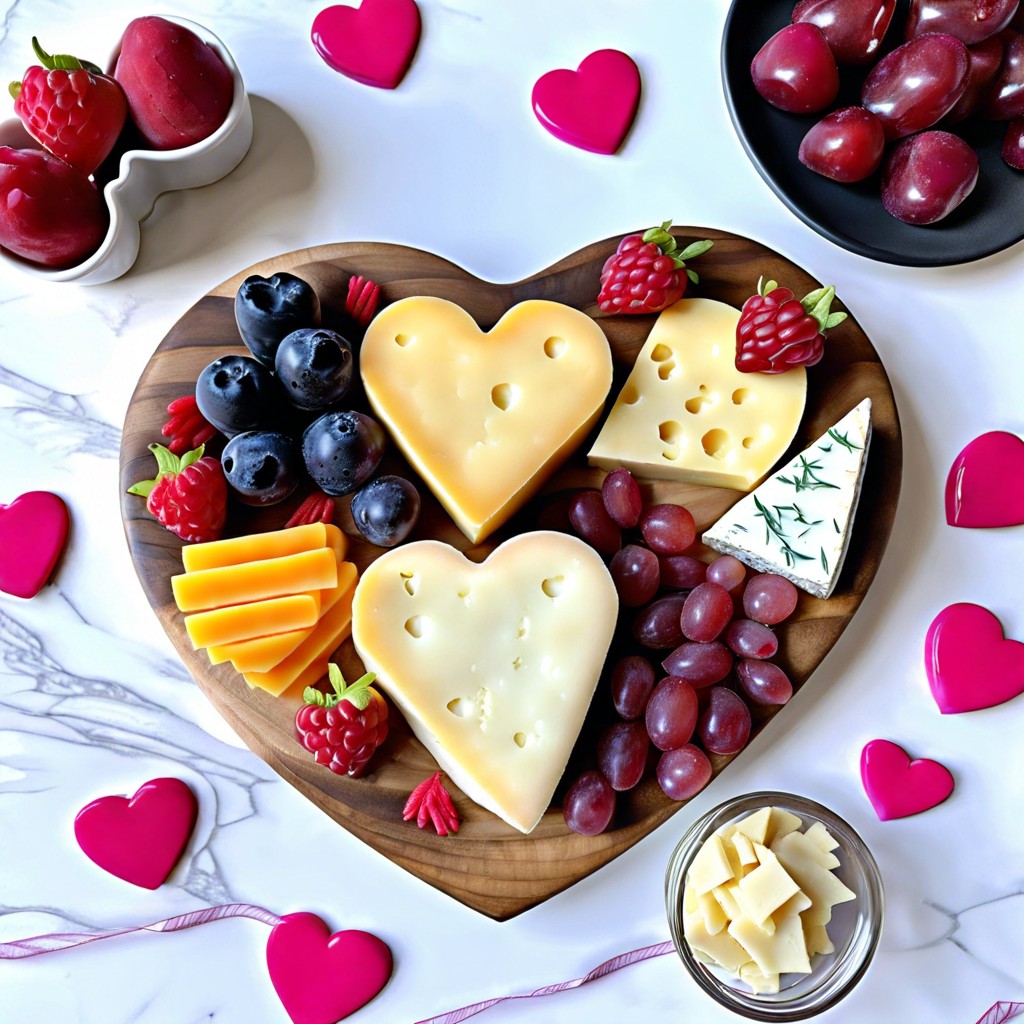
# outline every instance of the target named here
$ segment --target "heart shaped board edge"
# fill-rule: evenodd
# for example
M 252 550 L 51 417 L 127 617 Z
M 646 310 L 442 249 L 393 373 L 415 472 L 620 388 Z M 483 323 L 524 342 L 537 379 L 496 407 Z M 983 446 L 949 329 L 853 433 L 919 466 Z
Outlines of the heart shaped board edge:
M 527 279 L 507 284 L 486 282 L 436 255 L 401 246 L 369 242 L 338 243 L 300 250 L 257 263 L 219 285 L 187 312 L 160 343 L 141 376 L 125 417 L 120 458 L 121 511 L 132 559 L 150 604 L 201 690 L 252 751 L 338 823 L 398 865 L 466 905 L 503 921 L 545 900 L 613 860 L 684 806 L 666 799 L 652 777 L 621 798 L 612 829 L 597 837 L 582 837 L 566 829 L 557 802 L 531 834 L 523 836 L 452 789 L 464 822 L 457 837 L 442 838 L 401 819 L 407 794 L 437 767 L 395 711 L 391 737 L 376 755 L 369 777 L 357 780 L 338 777 L 316 765 L 294 739 L 294 706 L 248 687 L 229 665 L 210 666 L 204 654 L 193 650 L 171 596 L 169 577 L 181 571 L 180 541 L 150 518 L 141 500 L 125 493 L 130 484 L 151 475 L 147 445 L 158 438 L 168 402 L 192 390 L 199 371 L 217 355 L 243 351 L 233 317 L 233 295 L 245 276 L 288 271 L 308 280 L 323 299 L 325 325 L 340 324 L 348 276 L 359 273 L 379 283 L 384 303 L 415 295 L 435 295 L 459 303 L 487 330 L 515 303 L 530 298 L 556 299 L 594 316 L 607 334 L 616 363 L 611 397 L 617 394 L 652 325 L 654 316 L 602 317 L 595 304 L 600 269 L 619 241 L 618 237 L 591 244 Z M 902 469 L 901 433 L 891 385 L 877 353 L 852 315 L 834 334 L 822 362 L 812 370 L 807 409 L 790 454 L 800 450 L 864 397 L 872 398 L 874 438 L 844 574 L 828 602 L 802 594 L 795 615 L 780 628 L 780 664 L 799 689 L 831 649 L 858 608 L 877 571 L 895 519 Z M 820 286 L 808 273 L 760 243 L 729 233 L 701 227 L 676 227 L 673 232 L 686 240 L 711 238 L 716 246 L 702 261 L 699 294 L 740 307 L 763 273 L 802 294 Z M 478 560 L 513 533 L 536 527 L 538 514 L 581 487 L 598 486 L 604 474 L 584 464 L 590 438 L 535 499 L 504 529 L 473 548 L 423 487 L 424 509 L 413 539 L 431 537 L 451 543 Z M 673 501 L 689 507 L 701 532 L 741 497 L 740 492 L 660 481 L 643 486 L 645 501 Z M 229 520 L 229 534 L 283 527 L 296 502 L 264 510 L 234 509 Z M 582 760 L 570 762 L 566 780 L 583 768 L 611 714 L 610 701 L 600 686 L 583 732 Z M 339 524 L 351 535 L 350 557 L 361 570 L 381 552 L 356 536 L 344 503 L 339 503 Z M 348 640 L 335 657 L 348 678 L 362 669 Z M 391 454 L 381 470 L 415 475 L 399 456 Z M 731 759 L 712 756 L 716 774 Z M 771 719 L 755 720 L 755 735 Z

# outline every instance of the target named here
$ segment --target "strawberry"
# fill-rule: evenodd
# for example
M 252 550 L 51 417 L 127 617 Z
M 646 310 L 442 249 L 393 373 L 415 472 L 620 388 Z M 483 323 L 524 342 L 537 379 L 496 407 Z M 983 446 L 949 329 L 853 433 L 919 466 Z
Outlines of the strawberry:
M 314 760 L 336 774 L 358 777 L 375 751 L 386 739 L 388 732 L 388 707 L 382 696 L 369 685 L 376 679 L 374 673 L 366 673 L 351 684 L 347 684 L 338 666 L 330 662 L 328 666 L 329 679 L 334 692 L 328 694 L 309 686 L 303 692 L 304 705 L 296 712 L 295 723 L 301 745 L 314 754 Z
M 796 366 L 813 366 L 823 358 L 825 331 L 836 326 L 848 317 L 844 312 L 830 313 L 829 309 L 835 296 L 835 288 L 831 286 L 816 289 L 799 301 L 791 290 L 760 278 L 757 294 L 747 299 L 743 305 L 736 331 L 737 344 L 736 367 L 740 372 L 780 373 Z
M 126 120 L 127 101 L 119 84 L 94 64 L 69 55 L 51 55 L 42 49 L 37 39 L 33 37 L 32 46 L 42 66 L 34 65 L 27 69 L 21 82 L 11 84 L 10 91 L 15 100 L 14 110 L 32 136 L 48 150 L 86 176 L 93 174 L 113 148 Z
M 227 487 L 220 461 L 210 457 L 203 457 L 204 445 L 179 457 L 160 444 L 152 444 L 148 447 L 157 459 L 158 473 L 154 479 L 139 482 L 128 489 L 128 493 L 146 497 L 148 509 L 163 526 L 187 542 L 196 543 L 219 539 L 226 517 Z
M 675 238 L 668 231 L 671 221 L 666 221 L 659 227 L 624 237 L 613 255 L 609 257 L 603 266 L 600 279 L 601 287 L 597 300 L 600 309 L 606 313 L 642 314 L 659 312 L 682 297 L 686 290 L 688 281 L 699 282 L 698 274 L 686 267 L 685 262 L 708 251 L 714 244 L 709 240 L 694 242 L 679 252 Z

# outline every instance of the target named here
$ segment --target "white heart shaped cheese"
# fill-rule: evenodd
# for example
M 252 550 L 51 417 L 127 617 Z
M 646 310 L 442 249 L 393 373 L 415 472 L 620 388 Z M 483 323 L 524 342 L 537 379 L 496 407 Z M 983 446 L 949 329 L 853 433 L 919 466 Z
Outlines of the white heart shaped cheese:
M 352 636 L 360 657 L 403 713 L 413 731 L 464 794 L 526 834 L 533 829 L 549 805 L 587 712 L 616 624 L 619 598 L 603 560 L 586 544 L 572 536 L 544 531 L 519 535 L 499 546 L 483 563 L 473 563 L 451 546 L 435 541 L 414 542 L 386 552 L 365 570 L 354 595 Z
M 599 416 L 612 382 L 611 350 L 602 331 L 589 316 L 561 302 L 527 300 L 509 309 L 489 332 L 482 332 L 471 316 L 457 304 L 435 297 L 409 297 L 387 306 L 370 324 L 360 350 L 360 371 L 368 398 L 393 439 L 466 536 L 477 543 L 510 518 L 578 446 Z

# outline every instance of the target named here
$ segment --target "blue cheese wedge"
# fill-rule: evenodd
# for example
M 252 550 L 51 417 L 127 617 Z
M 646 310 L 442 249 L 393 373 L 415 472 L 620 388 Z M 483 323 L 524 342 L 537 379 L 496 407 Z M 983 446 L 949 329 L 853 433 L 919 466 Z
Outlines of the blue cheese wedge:
M 820 598 L 830 597 L 840 576 L 861 491 L 871 435 L 871 399 L 865 399 L 804 451 L 736 504 L 703 535 L 703 542 L 714 550 L 735 556 L 753 569 L 783 575 L 800 588 Z

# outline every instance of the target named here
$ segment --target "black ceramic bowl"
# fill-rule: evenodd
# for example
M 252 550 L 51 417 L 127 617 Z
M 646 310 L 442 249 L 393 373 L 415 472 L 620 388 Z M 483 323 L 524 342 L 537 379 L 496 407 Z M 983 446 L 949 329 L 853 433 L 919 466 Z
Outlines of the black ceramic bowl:
M 722 70 L 725 95 L 737 133 L 755 167 L 789 209 L 821 235 L 844 248 L 874 260 L 909 266 L 940 266 L 968 262 L 1000 251 L 1024 238 L 1024 172 L 1012 170 L 1000 157 L 1007 122 L 968 121 L 949 129 L 963 138 L 980 154 L 979 182 L 970 196 L 951 215 L 931 226 L 914 226 L 900 222 L 885 212 L 880 201 L 880 172 L 857 184 L 846 185 L 831 181 L 802 166 L 797 155 L 802 137 L 827 111 L 799 116 L 778 110 L 760 98 L 750 77 L 750 62 L 765 41 L 788 23 L 796 0 L 734 0 L 725 25 L 722 48 Z M 831 109 L 858 104 L 861 84 L 871 66 L 841 69 L 841 92 Z M 900 1 L 880 53 L 888 53 L 902 42 L 909 0 Z

